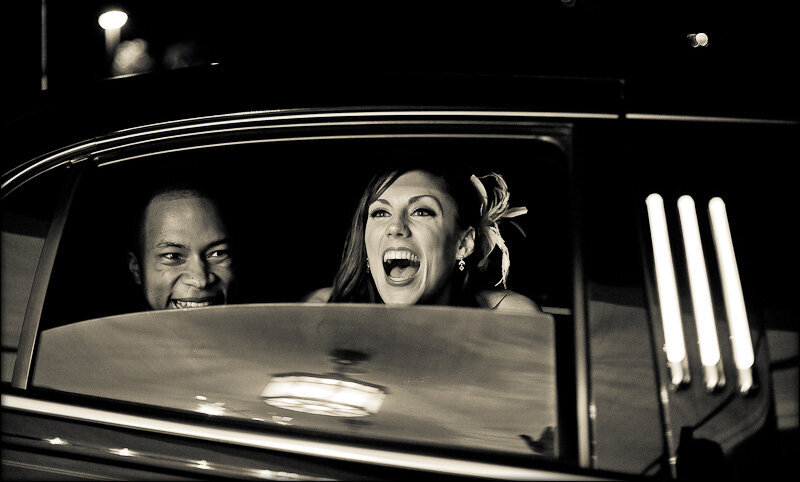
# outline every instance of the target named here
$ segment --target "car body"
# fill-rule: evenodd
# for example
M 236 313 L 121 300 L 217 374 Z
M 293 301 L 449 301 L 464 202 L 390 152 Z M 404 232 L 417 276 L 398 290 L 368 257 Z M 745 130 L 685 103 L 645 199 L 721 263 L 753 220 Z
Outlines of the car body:
M 672 478 L 705 471 L 752 474 L 789 464 L 778 444 L 796 434 L 796 422 L 781 413 L 797 396 L 776 380 L 797 367 L 781 365 L 779 353 L 796 333 L 785 298 L 789 277 L 774 269 L 788 247 L 781 236 L 788 193 L 781 169 L 796 153 L 797 119 L 637 111 L 626 100 L 630 88 L 620 79 L 453 75 L 360 75 L 319 81 L 306 75 L 264 79 L 214 67 L 100 82 L 78 96 L 56 102 L 53 112 L 9 126 L 9 133 L 53 132 L 32 155 L 30 144 L 16 149 L 19 162 L 3 176 L 3 472 L 10 477 L 366 479 L 417 476 L 509 478 Z M 353 207 L 372 171 L 397 152 L 433 163 L 466 163 L 480 172 L 499 170 L 509 180 L 513 201 L 527 206 L 526 237 L 504 230 L 512 253 L 511 288 L 532 298 L 542 309 L 542 316 L 505 315 L 481 309 L 302 304 L 302 295 L 331 283 Z M 237 208 L 236 222 L 244 231 L 244 293 L 235 305 L 158 312 L 142 311 L 123 259 L 135 194 L 164 176 L 208 178 L 221 186 Z M 692 287 L 681 240 L 687 229 L 678 216 L 677 201 L 690 195 L 697 209 L 720 358 L 713 367 L 726 378 L 710 384 L 701 360 Z M 727 209 L 744 297 L 753 362 L 746 371 L 738 365 L 723 277 L 707 205 L 719 197 Z M 664 295 L 648 198 L 655 193 L 663 200 L 685 351 L 680 363 L 669 358 Z M 312 411 L 297 390 L 324 383 L 361 390 L 362 405 L 321 403 Z

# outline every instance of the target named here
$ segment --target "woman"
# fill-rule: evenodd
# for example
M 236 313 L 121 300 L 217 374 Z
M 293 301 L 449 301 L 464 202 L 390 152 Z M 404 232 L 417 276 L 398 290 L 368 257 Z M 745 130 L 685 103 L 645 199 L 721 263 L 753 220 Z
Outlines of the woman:
M 527 213 L 525 208 L 508 209 L 509 192 L 502 176 L 492 174 L 481 179 L 459 169 L 409 168 L 385 172 L 374 177 L 365 190 L 353 219 L 343 255 L 342 264 L 335 278 L 333 287 L 317 290 L 305 299 L 309 302 L 347 302 L 384 303 L 393 307 L 419 304 L 482 307 L 505 312 L 540 313 L 535 303 L 525 296 L 506 290 L 476 290 L 470 281 L 472 271 L 486 269 L 491 251 L 497 247 L 502 251 L 501 282 L 504 287 L 510 264 L 508 251 L 498 229 L 498 221 Z M 494 182 L 496 186 L 488 191 L 484 183 Z

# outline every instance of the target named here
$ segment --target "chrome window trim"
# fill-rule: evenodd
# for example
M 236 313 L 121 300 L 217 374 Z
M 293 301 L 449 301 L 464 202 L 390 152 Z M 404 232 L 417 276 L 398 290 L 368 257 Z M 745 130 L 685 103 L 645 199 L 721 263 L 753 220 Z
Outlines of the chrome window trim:
M 367 139 L 410 138 L 474 138 L 513 139 L 544 140 L 559 146 L 561 145 L 549 136 L 501 134 L 364 134 L 362 135 L 345 135 L 290 137 L 214 143 L 197 145 L 158 151 L 153 151 L 143 154 L 121 158 L 99 163 L 97 167 L 103 167 L 118 163 L 156 155 L 199 149 L 237 145 L 283 142 L 326 140 Z M 152 141 L 164 140 L 160 138 Z
M 173 422 L 150 417 L 139 416 L 12 395 L 2 394 L 2 408 L 119 427 L 263 449 L 324 458 L 398 468 L 467 476 L 495 478 L 510 480 L 606 480 L 597 477 L 557 472 L 539 469 L 518 467 L 425 455 L 403 453 L 338 443 L 313 441 L 291 436 L 280 436 L 243 430 L 219 428 L 182 422 Z
M 732 123 L 768 124 L 773 125 L 798 125 L 798 121 L 773 119 L 743 118 L 719 116 L 701 116 L 679 115 L 661 114 L 639 113 L 629 113 L 624 115 L 625 119 L 638 120 L 677 121 L 690 122 Z
M 61 158 L 65 158 L 62 162 L 68 162 L 67 155 L 93 153 L 100 147 L 112 143 L 134 138 L 174 132 L 184 130 L 245 123 L 281 121 L 286 120 L 368 117 L 415 116 L 429 117 L 436 116 L 452 117 L 457 116 L 464 117 L 469 116 L 480 117 L 482 122 L 486 122 L 486 118 L 497 117 L 540 119 L 544 118 L 620 119 L 620 114 L 596 113 L 514 111 L 450 110 L 376 110 L 374 111 L 349 111 L 302 113 L 283 113 L 292 111 L 275 111 L 255 112 L 256 118 L 253 112 L 235 113 L 185 119 L 134 127 L 113 132 L 108 135 L 71 146 L 65 150 L 49 154 L 27 166 L 3 181 L 0 190 L 4 196 L 13 191 L 7 188 L 18 180 L 20 184 L 38 175 L 37 169 Z M 231 119 L 227 118 L 209 122 L 197 122 L 233 116 L 246 116 L 241 118 Z M 168 127 L 153 130 L 151 128 L 164 125 Z M 140 132 L 130 132 L 138 129 L 145 129 Z

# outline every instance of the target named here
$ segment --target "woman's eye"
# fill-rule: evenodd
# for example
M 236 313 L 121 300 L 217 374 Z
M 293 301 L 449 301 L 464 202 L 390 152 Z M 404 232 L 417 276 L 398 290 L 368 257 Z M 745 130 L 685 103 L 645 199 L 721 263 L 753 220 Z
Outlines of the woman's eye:
M 431 209 L 425 208 L 416 208 L 412 213 L 413 216 L 432 216 L 435 214 Z
M 376 218 L 379 217 L 387 217 L 390 215 L 387 210 L 380 209 L 373 211 L 370 213 L 370 217 Z

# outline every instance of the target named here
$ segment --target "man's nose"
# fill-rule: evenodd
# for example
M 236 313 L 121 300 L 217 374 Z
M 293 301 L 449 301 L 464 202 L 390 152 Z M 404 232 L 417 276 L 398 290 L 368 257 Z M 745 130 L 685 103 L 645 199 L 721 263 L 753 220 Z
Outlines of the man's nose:
M 189 260 L 186 265 L 186 269 L 182 277 L 184 283 L 197 289 L 204 289 L 214 281 L 214 274 L 209 268 L 208 264 L 201 259 L 195 258 Z
M 387 235 L 391 237 L 407 237 L 411 235 L 408 229 L 406 217 L 402 215 L 399 215 L 394 217 L 388 227 L 387 231 Z

